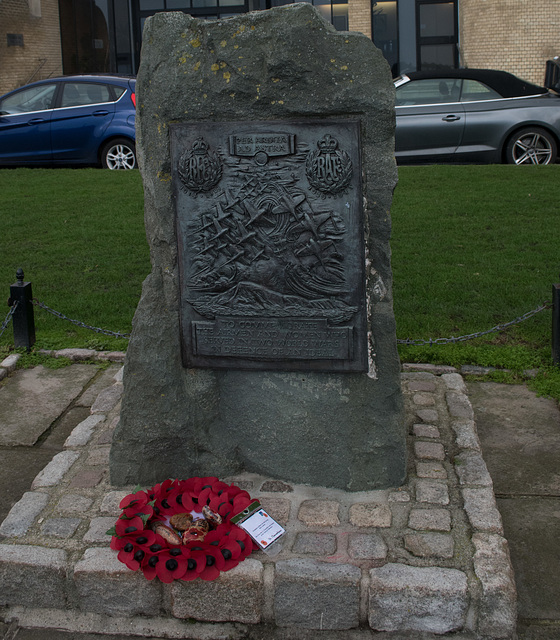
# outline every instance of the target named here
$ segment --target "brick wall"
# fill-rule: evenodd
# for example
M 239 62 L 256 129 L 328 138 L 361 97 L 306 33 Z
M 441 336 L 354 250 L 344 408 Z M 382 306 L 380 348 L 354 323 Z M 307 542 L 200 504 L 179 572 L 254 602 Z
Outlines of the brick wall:
M 349 30 L 363 33 L 364 34 L 371 38 L 371 0 L 349 0 L 348 8 L 349 16 Z
M 526 80 L 539 84 L 543 84 L 546 60 L 560 54 L 560 0 L 461 0 L 459 7 L 461 64 L 471 68 L 494 68 L 511 72 Z
M 62 74 L 62 68 L 58 6 L 58 0 L 0 0 L 0 95 L 33 80 L 37 80 Z M 8 34 L 23 36 L 23 46 L 8 46 Z

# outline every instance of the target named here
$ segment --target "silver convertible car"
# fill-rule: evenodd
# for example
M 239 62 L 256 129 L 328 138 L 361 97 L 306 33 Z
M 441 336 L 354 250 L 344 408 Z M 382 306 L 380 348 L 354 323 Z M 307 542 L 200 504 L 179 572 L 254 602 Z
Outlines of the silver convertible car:
M 464 69 L 452 69 L 433 72 L 416 72 L 402 75 L 394 80 L 396 91 L 396 158 L 400 164 L 419 162 L 447 162 L 451 161 L 526 164 L 547 164 L 556 162 L 560 139 L 560 89 L 558 60 L 548 61 L 545 82 L 547 88 L 531 84 L 503 71 Z

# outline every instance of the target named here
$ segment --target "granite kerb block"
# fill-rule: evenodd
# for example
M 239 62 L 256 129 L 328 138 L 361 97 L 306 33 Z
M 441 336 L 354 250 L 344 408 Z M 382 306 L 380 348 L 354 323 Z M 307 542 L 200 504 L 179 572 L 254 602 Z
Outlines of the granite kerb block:
M 130 571 L 127 567 L 118 560 L 114 551 L 107 547 L 93 547 L 85 550 L 84 554 L 74 567 L 73 574 L 73 582 L 76 594 L 78 608 L 82 610 L 109 615 L 131 616 L 139 614 L 150 616 L 156 616 L 160 614 L 162 603 L 162 583 L 156 580 L 150 582 L 140 573 Z
M 43 492 L 33 491 L 24 493 L 22 497 L 12 508 L 0 526 L 0 535 L 14 538 L 25 536 L 34 523 L 35 520 L 47 505 L 49 501 L 49 495 Z
M 380 568 L 372 569 L 370 573 L 369 600 L 369 623 L 371 628 L 377 631 L 393 631 L 426 632 L 441 634 L 464 628 L 469 602 L 468 583 L 466 574 L 456 569 L 432 567 L 415 567 L 394 563 L 390 563 Z
M 37 475 L 32 484 L 33 489 L 41 487 L 52 487 L 58 485 L 66 474 L 78 459 L 80 455 L 79 451 L 65 450 L 54 456 L 44 469 Z
M 107 418 L 104 414 L 98 414 L 94 415 L 90 415 L 76 426 L 66 440 L 64 444 L 65 448 L 84 446 L 88 444 L 94 433 L 97 426 Z
M 449 412 L 451 416 L 455 418 L 468 419 L 472 420 L 474 417 L 474 412 L 471 404 L 466 394 L 462 392 L 458 392 L 453 390 L 449 390 L 445 394 Z
M 66 571 L 67 555 L 64 550 L 55 548 L 46 548 L 32 545 L 0 544 L 0 606 L 19 605 L 31 607 L 65 608 L 67 600 L 67 575 Z
M 481 453 L 474 451 L 464 450 L 454 458 L 455 470 L 459 478 L 459 481 L 462 486 L 470 486 L 468 485 L 493 487 L 493 483 Z
M 0 369 L 5 370 L 6 374 L 11 373 L 15 370 L 17 366 L 17 362 L 18 362 L 22 354 L 11 354 L 3 359 L 0 365 Z
M 462 491 L 465 512 L 472 527 L 475 532 L 482 532 L 493 533 L 503 535 L 502 519 L 497 507 L 494 493 L 491 487 L 486 487 L 472 488 L 464 487 Z
M 472 539 L 475 548 L 474 561 L 474 567 L 475 573 L 481 585 L 481 591 L 479 603 L 479 611 L 478 630 L 480 634 L 494 638 L 512 638 L 515 633 L 517 614 L 517 596 L 513 571 L 510 559 L 508 545 L 506 539 L 499 535 L 488 533 L 475 533 Z
M 334 564 L 305 559 L 291 559 L 277 562 L 274 589 L 274 608 L 276 624 L 281 627 L 297 627 L 305 629 L 323 629 L 340 630 L 356 628 L 359 624 L 361 571 L 357 567 L 347 564 Z
M 263 564 L 256 559 L 248 558 L 230 571 L 221 574 L 215 581 L 209 582 L 198 581 L 194 582 L 180 582 L 176 581 L 170 586 L 171 598 L 171 612 L 173 616 L 183 619 L 190 618 L 201 621 L 212 622 L 225 622 L 229 621 L 253 624 L 258 624 L 262 618 L 264 595 L 264 571 Z

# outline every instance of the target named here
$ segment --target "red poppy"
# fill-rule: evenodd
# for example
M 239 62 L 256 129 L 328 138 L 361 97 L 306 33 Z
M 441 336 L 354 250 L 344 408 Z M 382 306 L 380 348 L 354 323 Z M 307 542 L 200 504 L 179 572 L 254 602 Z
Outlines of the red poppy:
M 144 506 L 134 505 L 130 506 L 124 509 L 123 513 L 127 518 L 131 518 L 135 516 L 142 517 L 146 520 L 154 515 L 154 511 L 153 507 L 149 504 L 142 505 Z
M 200 548 L 195 550 L 191 549 L 190 552 L 190 556 L 187 561 L 187 570 L 181 578 L 184 581 L 191 581 L 197 578 L 206 567 L 206 553 Z
M 116 536 L 123 537 L 144 530 L 144 523 L 141 518 L 136 516 L 130 519 L 121 518 L 116 522 L 115 526 Z
M 168 491 L 175 481 L 170 479 L 168 479 L 163 482 L 154 486 L 154 487 L 147 492 L 148 497 L 150 501 L 155 499 L 158 500 L 164 499 L 167 495 Z
M 155 572 L 162 582 L 169 583 L 176 579 L 181 579 L 186 572 L 188 567 L 188 559 L 190 556 L 190 550 L 184 547 L 174 547 L 170 549 L 166 549 L 155 555 L 158 559 L 155 565 Z
M 236 539 L 228 535 L 229 531 L 234 525 L 229 523 L 221 525 L 216 530 L 209 533 L 205 539 L 205 542 L 219 550 L 224 560 L 224 566 L 223 571 L 227 571 L 236 566 L 242 558 L 241 557 L 242 550 Z
M 234 495 L 233 501 L 233 505 L 234 515 L 238 514 L 248 507 L 253 501 L 250 496 L 246 491 L 242 491 L 235 496 Z
M 206 544 L 203 550 L 206 556 L 206 561 L 205 565 L 200 573 L 200 578 L 203 580 L 210 581 L 216 579 L 225 566 L 225 561 L 219 549 Z
M 175 513 L 180 512 L 189 512 L 194 510 L 195 505 L 190 494 L 183 490 L 182 490 L 173 496 L 173 501 L 175 504 Z
M 128 541 L 118 553 L 117 558 L 133 571 L 137 571 L 146 554 L 146 552 L 142 549 L 137 548 L 131 541 Z
M 224 518 L 225 518 L 231 515 L 236 515 L 233 511 L 233 507 L 229 499 L 229 493 L 224 492 L 220 496 L 216 495 L 211 499 L 208 505 L 211 510 L 217 513 Z
M 241 558 L 243 559 L 248 556 L 252 552 L 253 548 L 253 542 L 249 534 L 239 527 L 232 525 L 230 530 L 227 534 L 231 541 L 235 541 L 236 544 L 240 547 L 241 551 Z
M 149 499 L 147 493 L 144 491 L 139 491 L 135 493 L 128 495 L 120 501 L 119 507 L 124 510 L 132 507 L 136 507 L 141 508 L 148 503 Z

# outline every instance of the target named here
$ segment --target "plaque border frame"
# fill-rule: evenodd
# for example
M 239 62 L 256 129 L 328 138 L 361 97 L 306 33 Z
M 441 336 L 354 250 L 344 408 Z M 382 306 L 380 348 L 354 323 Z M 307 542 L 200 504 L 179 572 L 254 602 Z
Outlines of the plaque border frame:
M 363 188 L 363 150 L 361 138 L 361 118 L 330 117 L 325 119 L 318 118 L 295 120 L 259 120 L 255 121 L 235 120 L 174 122 L 169 124 L 170 134 L 170 149 L 175 231 L 176 235 L 179 273 L 179 301 L 181 358 L 184 368 L 197 368 L 217 370 L 229 370 L 299 372 L 363 373 L 369 371 L 369 307 L 367 299 L 366 239 Z M 357 142 L 356 156 L 360 162 L 355 181 L 357 193 L 356 198 L 357 225 L 360 230 L 358 234 L 358 252 L 361 265 L 361 282 L 356 289 L 356 296 L 364 307 L 355 314 L 360 321 L 352 326 L 354 358 L 345 360 L 331 359 L 276 359 L 268 358 L 254 359 L 235 356 L 198 356 L 192 353 L 191 345 L 194 338 L 186 339 L 186 335 L 190 334 L 194 322 L 209 321 L 193 309 L 189 318 L 185 318 L 184 307 L 189 301 L 183 302 L 184 258 L 177 201 L 179 185 L 175 160 L 180 150 L 177 147 L 176 134 L 180 129 L 191 126 L 195 127 L 216 125 L 249 128 L 257 126 L 289 127 L 294 125 L 301 126 L 327 126 L 338 124 L 354 126 Z M 347 327 L 346 322 L 339 327 Z M 301 320 L 298 315 L 294 320 Z

